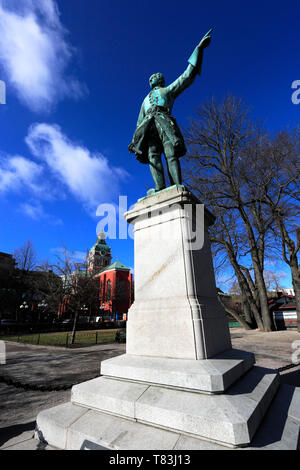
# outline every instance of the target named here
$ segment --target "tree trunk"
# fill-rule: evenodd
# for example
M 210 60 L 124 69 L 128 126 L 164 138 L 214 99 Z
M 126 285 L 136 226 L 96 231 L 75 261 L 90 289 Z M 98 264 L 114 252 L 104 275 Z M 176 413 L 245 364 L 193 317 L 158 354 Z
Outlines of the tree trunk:
M 263 276 L 258 267 L 259 266 L 255 266 L 255 262 L 253 262 L 255 272 L 256 276 L 256 283 L 258 290 L 259 298 L 261 309 L 261 315 L 263 324 L 263 328 L 265 332 L 270 332 L 274 329 L 273 328 L 270 312 L 268 304 L 267 292 Z
M 245 295 L 242 292 L 242 299 L 243 309 L 245 317 L 245 319 L 248 325 L 253 329 L 257 326 L 253 315 L 251 309 L 250 305 Z
M 248 323 L 244 320 L 244 318 L 240 316 L 237 312 L 229 307 L 224 303 L 223 302 L 219 295 L 218 297 L 219 301 L 226 312 L 232 316 L 237 322 L 241 323 L 243 327 L 247 330 L 250 330 L 251 328 Z
M 75 342 L 76 329 L 77 325 L 78 315 L 78 311 L 76 311 L 74 318 L 73 328 L 72 333 L 71 342 L 72 346 Z
M 268 332 L 272 331 L 272 323 L 269 309 L 268 305 L 267 292 L 263 276 L 263 268 L 260 260 L 262 257 L 262 253 L 257 249 L 256 241 L 251 224 L 246 213 L 242 204 L 239 200 L 239 197 L 236 198 L 239 202 L 239 211 L 245 227 L 247 231 L 250 249 L 251 257 L 255 275 L 255 284 L 258 288 L 258 292 L 261 309 L 260 308 L 263 327 L 263 330 Z
M 254 300 L 258 311 L 260 311 L 260 304 L 257 286 L 255 284 L 251 276 L 249 269 L 243 266 L 241 266 L 241 269 L 245 276 L 249 285 L 250 291 L 251 289 L 252 295 Z
M 256 322 L 258 328 L 263 331 L 264 330 L 264 326 L 255 302 L 250 288 L 246 278 L 241 269 L 241 268 L 236 259 L 233 252 L 228 244 L 226 244 L 226 249 L 231 263 L 233 267 L 238 280 L 241 291 L 243 295 L 247 300 L 248 302 Z
M 291 263 L 290 268 L 291 266 L 292 282 L 295 294 L 295 299 L 297 315 L 298 327 L 298 332 L 300 332 L 300 274 L 299 269 L 296 265 L 296 263 Z

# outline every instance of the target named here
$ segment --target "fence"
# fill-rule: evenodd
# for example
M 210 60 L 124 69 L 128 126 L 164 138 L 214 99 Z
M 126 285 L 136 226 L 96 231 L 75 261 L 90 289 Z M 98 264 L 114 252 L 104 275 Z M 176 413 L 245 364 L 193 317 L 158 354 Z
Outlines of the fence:
M 244 326 L 238 322 L 228 322 L 229 329 L 230 328 L 240 328 Z
M 72 332 L 56 333 L 21 334 L 10 336 L 1 336 L 0 340 L 20 342 L 20 343 L 37 345 L 71 347 L 81 347 L 115 342 L 116 333 L 121 329 L 109 330 L 105 330 L 84 332 L 78 331 L 75 334 L 74 342 L 72 343 Z
M 3 323 L 0 320 L 0 336 L 4 336 L 8 335 L 12 336 L 25 335 L 32 335 L 40 333 L 50 333 L 71 332 L 73 328 L 73 320 L 68 323 L 23 323 L 19 323 L 12 321 L 8 324 Z M 88 323 L 84 323 L 78 322 L 76 327 L 76 331 L 94 331 L 101 330 L 122 328 L 126 327 L 126 321 L 108 321 L 106 322 Z

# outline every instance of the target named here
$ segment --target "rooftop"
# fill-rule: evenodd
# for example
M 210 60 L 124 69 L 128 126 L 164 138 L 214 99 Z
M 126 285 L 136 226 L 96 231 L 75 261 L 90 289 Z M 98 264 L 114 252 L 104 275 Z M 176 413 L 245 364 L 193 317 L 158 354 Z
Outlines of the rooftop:
M 98 275 L 106 271 L 115 270 L 119 270 L 130 271 L 130 268 L 129 268 L 123 264 L 118 261 L 115 261 L 115 262 L 108 266 L 107 266 L 100 271 L 97 275 Z

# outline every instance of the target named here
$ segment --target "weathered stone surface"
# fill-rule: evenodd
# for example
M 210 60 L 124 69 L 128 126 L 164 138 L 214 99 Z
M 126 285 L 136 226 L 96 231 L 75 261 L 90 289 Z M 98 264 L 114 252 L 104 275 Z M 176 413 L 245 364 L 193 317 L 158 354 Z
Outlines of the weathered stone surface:
M 224 391 L 254 365 L 254 355 L 243 351 L 234 350 L 230 350 L 216 356 L 214 359 L 198 360 L 173 359 L 139 356 L 127 354 L 101 362 L 101 374 L 107 376 L 175 387 L 183 389 L 189 389 L 211 393 L 219 393 Z
M 93 411 L 89 411 L 69 429 L 67 447 L 68 450 L 86 449 L 93 449 L 97 450 L 106 449 L 117 449 L 136 450 L 143 449 L 147 450 L 164 449 L 173 449 L 179 437 L 177 434 L 116 417 Z
M 96 410 L 131 418 L 144 423 L 165 428 L 175 432 L 181 432 L 235 446 L 248 445 L 259 425 L 279 385 L 278 375 L 273 370 L 255 367 L 223 394 L 212 395 L 179 390 L 102 377 L 74 387 L 72 395 L 72 403 Z
M 43 442 L 47 442 L 49 444 L 60 449 L 65 449 L 67 440 L 67 430 L 73 423 L 87 412 L 86 408 L 73 406 L 71 403 L 67 403 L 41 412 L 38 415 L 36 423 L 36 438 Z
M 167 430 L 93 410 L 87 410 L 79 406 L 67 404 L 43 412 L 43 424 L 44 429 L 50 430 L 52 445 L 56 447 L 63 445 L 60 433 L 62 416 L 76 418 L 69 421 L 64 448 L 69 449 L 93 449 L 97 450 L 108 449 L 140 450 L 144 449 L 163 450 L 226 450 L 233 445 L 227 438 L 227 431 L 236 441 L 240 442 L 255 432 L 255 437 L 250 445 L 244 449 L 281 450 L 294 450 L 299 448 L 299 437 L 300 421 L 293 417 L 299 398 L 300 390 L 294 387 L 286 386 L 281 386 L 257 433 L 254 428 L 261 419 L 259 406 L 255 406 L 260 397 L 272 392 L 276 389 L 277 381 L 273 374 L 263 374 L 262 380 L 255 386 L 254 376 L 258 377 L 256 371 L 250 379 L 238 388 L 233 386 L 231 395 L 204 395 L 187 392 L 180 392 L 159 387 L 148 387 L 151 392 L 155 389 L 157 393 L 153 395 L 153 403 L 149 405 L 149 396 L 147 400 L 148 406 L 157 407 L 167 420 L 169 410 L 174 408 L 174 393 L 179 393 L 185 400 L 191 411 L 194 406 L 194 416 L 185 415 L 185 425 L 197 426 L 197 421 L 202 413 L 202 433 L 213 425 L 215 437 L 219 435 L 223 440 L 225 431 L 226 442 L 210 441 L 207 437 L 203 439 L 172 430 Z M 191 404 L 191 396 L 205 398 L 208 409 L 200 414 L 196 400 Z M 177 402 L 177 417 L 186 411 L 183 403 L 180 408 Z M 169 408 L 164 400 L 166 392 L 171 392 L 167 398 L 168 403 L 173 393 Z M 240 392 L 239 402 L 231 400 Z M 34 444 L 30 441 L 29 448 L 34 448 Z M 222 428 L 219 433 L 217 421 Z M 213 402 L 217 408 L 213 410 Z M 198 406 L 205 405 L 202 401 Z M 238 403 L 240 408 L 235 409 Z M 263 385 L 265 376 L 265 388 Z
M 99 410 L 130 418 L 135 418 L 135 404 L 148 387 L 149 386 L 123 381 L 118 381 L 108 378 L 100 377 L 75 386 L 72 389 L 71 399 L 72 403 L 84 406 L 88 408 Z
M 186 436 L 187 435 L 181 435 L 178 440 L 174 449 L 175 450 L 229 450 L 233 450 L 230 447 L 218 444 L 217 443 Z
M 248 445 L 263 418 L 263 414 L 266 410 L 265 406 L 261 407 L 260 403 L 274 396 L 278 386 L 278 375 L 270 371 L 267 374 L 265 369 L 254 367 L 250 372 L 225 394 L 221 395 L 215 395 L 197 394 L 189 392 L 182 392 L 159 387 L 150 387 L 136 403 L 136 416 L 137 420 L 161 426 L 166 426 L 173 430 L 186 433 L 236 446 Z
M 229 329 L 225 312 L 218 301 L 207 229 L 211 215 L 206 211 L 205 216 L 201 217 L 201 210 L 196 212 L 196 207 L 200 207 L 199 201 L 183 187 L 174 187 L 138 202 L 131 211 L 126 213 L 126 220 L 134 225 L 135 241 L 135 301 L 128 313 L 127 338 L 127 354 L 146 356 L 187 359 L 201 359 L 210 358 L 221 352 L 231 348 Z M 197 243 L 192 243 L 194 225 L 196 225 Z M 192 206 L 195 210 L 197 223 L 193 225 Z

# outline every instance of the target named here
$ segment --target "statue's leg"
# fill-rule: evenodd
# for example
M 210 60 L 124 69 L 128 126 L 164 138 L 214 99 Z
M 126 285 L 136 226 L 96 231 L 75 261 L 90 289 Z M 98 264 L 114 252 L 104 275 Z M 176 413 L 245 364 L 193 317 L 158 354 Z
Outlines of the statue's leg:
M 167 162 L 168 172 L 171 186 L 172 185 L 181 185 L 182 183 L 182 176 L 180 163 L 178 157 L 175 157 L 173 147 L 170 141 L 166 141 L 168 142 L 164 142 L 164 151 Z
M 165 181 L 164 170 L 162 162 L 161 155 L 163 150 L 161 142 L 155 128 L 153 128 L 150 134 L 149 143 L 148 142 L 149 147 L 148 154 L 150 169 L 155 185 L 155 191 L 160 191 L 166 187 Z
M 155 190 L 158 191 L 162 190 L 166 187 L 165 182 L 164 171 L 162 162 L 161 158 L 161 154 L 155 153 L 149 151 L 149 157 L 150 169 L 155 185 Z

